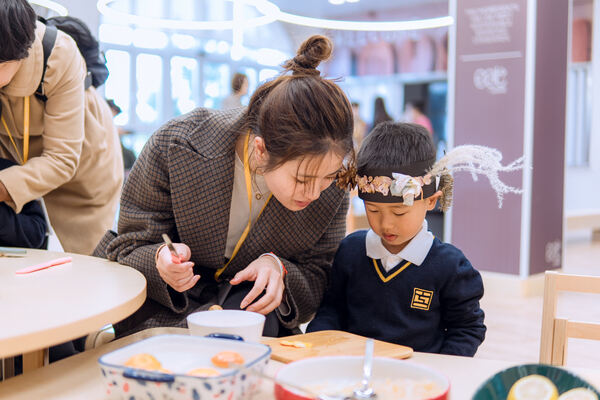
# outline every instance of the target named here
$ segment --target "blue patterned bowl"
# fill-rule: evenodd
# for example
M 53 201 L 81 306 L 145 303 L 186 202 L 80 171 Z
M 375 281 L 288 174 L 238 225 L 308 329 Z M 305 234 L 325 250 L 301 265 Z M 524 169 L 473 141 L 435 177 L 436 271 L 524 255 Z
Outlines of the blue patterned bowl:
M 526 364 L 512 367 L 499 372 L 493 376 L 480 386 L 472 400 L 506 400 L 509 392 L 514 383 L 519 379 L 526 376 L 534 374 L 545 376 L 555 384 L 560 394 L 572 389 L 581 387 L 590 389 L 596 393 L 600 399 L 600 394 L 597 389 L 577 376 L 566 370 L 561 368 L 542 364 Z
M 250 399 L 259 382 L 257 375 L 248 371 L 250 368 L 262 373 L 269 360 L 271 350 L 268 346 L 257 343 L 250 343 L 234 340 L 182 335 L 158 335 L 126 346 L 104 355 L 98 360 L 105 383 L 107 398 L 113 399 L 136 400 L 142 399 L 153 400 L 191 400 L 206 399 L 219 400 L 238 399 L 243 400 Z M 172 372 L 166 373 L 125 367 L 124 363 L 132 356 L 144 353 L 150 354 L 159 360 L 163 368 Z M 245 364 L 239 369 L 220 369 L 212 366 L 211 357 L 222 351 L 235 351 L 244 358 Z M 214 367 L 222 374 L 214 377 L 198 377 L 185 374 L 194 368 Z

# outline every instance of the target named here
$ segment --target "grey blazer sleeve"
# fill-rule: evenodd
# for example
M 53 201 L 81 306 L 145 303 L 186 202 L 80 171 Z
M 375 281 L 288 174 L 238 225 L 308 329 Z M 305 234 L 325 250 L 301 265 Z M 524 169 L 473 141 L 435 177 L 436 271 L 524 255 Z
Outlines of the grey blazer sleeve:
M 346 228 L 346 216 L 349 204 L 347 195 L 346 195 L 333 219 L 320 239 L 311 250 L 301 255 L 294 261 L 283 259 L 282 260 L 288 272 L 284 280 L 285 285 L 284 300 L 290 307 L 291 311 L 288 315 L 284 315 L 278 310 L 278 316 L 282 324 L 288 328 L 294 328 L 301 324 L 309 321 L 315 314 L 322 300 L 327 285 L 334 256 L 345 234 Z
M 186 309 L 188 302 L 186 295 L 173 290 L 161 278 L 156 267 L 155 254 L 162 241 L 161 234 L 167 232 L 173 240 L 177 240 L 174 218 L 172 209 L 167 160 L 169 148 L 168 133 L 162 132 L 152 136 L 134 166 L 128 178 L 122 194 L 119 222 L 119 235 L 108 243 L 105 252 L 108 259 L 135 268 L 146 277 L 148 297 L 167 307 L 178 314 Z

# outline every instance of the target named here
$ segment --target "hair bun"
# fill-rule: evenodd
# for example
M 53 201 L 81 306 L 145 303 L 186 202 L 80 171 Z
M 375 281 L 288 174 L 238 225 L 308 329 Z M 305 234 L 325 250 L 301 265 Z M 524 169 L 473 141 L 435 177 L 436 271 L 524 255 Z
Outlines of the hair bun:
M 287 70 L 291 71 L 296 74 L 318 75 L 319 71 L 315 69 L 321 62 L 326 60 L 332 55 L 333 45 L 330 39 L 321 35 L 313 35 L 303 42 L 299 48 L 295 57 L 287 61 L 283 66 Z

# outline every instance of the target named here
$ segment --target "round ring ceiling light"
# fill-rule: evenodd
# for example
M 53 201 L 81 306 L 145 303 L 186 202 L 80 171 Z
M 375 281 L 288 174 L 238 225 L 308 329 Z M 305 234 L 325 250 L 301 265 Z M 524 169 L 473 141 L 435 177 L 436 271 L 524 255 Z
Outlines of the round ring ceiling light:
M 68 11 L 67 8 L 60 4 L 54 1 L 48 0 L 29 0 L 29 3 L 43 7 L 55 12 L 56 13 L 60 16 L 64 16 L 68 15 Z
M 276 4 L 268 0 L 221 0 L 242 3 L 254 7 L 264 15 L 240 20 L 208 21 L 189 21 L 144 17 L 129 13 L 117 11 L 108 5 L 117 0 L 98 0 L 97 9 L 104 15 L 120 19 L 128 23 L 149 27 L 185 30 L 227 30 L 239 28 L 250 28 L 268 24 L 277 20 L 283 22 L 317 28 L 334 30 L 371 31 L 398 31 L 428 29 L 449 26 L 454 23 L 453 17 L 447 16 L 416 20 L 394 21 L 350 21 L 315 18 L 282 12 Z
M 105 16 L 123 20 L 128 23 L 148 27 L 181 30 L 230 30 L 236 28 L 249 28 L 256 27 L 268 24 L 277 20 L 279 9 L 275 4 L 267 0 L 221 0 L 224 1 L 234 1 L 255 7 L 262 15 L 257 17 L 247 18 L 240 20 L 198 21 L 191 21 L 144 17 L 129 13 L 118 11 L 108 5 L 117 0 L 98 0 L 97 5 L 99 12 Z
M 452 25 L 454 21 L 453 17 L 449 16 L 416 20 L 394 21 L 351 21 L 324 19 L 308 17 L 282 12 L 280 11 L 277 17 L 278 21 L 317 28 L 336 30 L 369 31 L 396 31 L 413 30 L 437 28 Z

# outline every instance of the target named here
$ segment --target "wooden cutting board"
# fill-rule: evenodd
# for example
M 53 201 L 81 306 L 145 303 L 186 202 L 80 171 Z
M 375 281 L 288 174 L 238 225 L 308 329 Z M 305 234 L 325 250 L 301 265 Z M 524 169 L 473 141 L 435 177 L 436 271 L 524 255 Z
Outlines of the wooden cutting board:
M 366 338 L 361 336 L 341 331 L 327 330 L 292 336 L 277 338 L 266 338 L 262 340 L 262 343 L 269 345 L 272 350 L 271 359 L 286 363 L 310 357 L 323 356 L 356 355 L 364 355 Z M 374 342 L 374 356 L 387 357 L 401 359 L 410 357 L 413 352 L 412 348 L 376 340 Z M 300 341 L 310 345 L 310 347 L 304 348 L 299 348 L 281 345 L 280 341 Z

